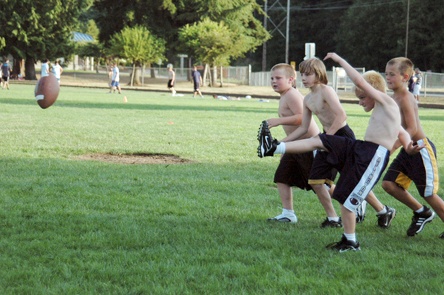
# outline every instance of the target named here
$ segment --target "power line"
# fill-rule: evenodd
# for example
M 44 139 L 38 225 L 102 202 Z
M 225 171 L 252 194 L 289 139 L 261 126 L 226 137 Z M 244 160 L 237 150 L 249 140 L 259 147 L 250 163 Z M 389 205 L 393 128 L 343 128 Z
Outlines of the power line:
M 330 3 L 317 4 L 313 5 L 299 6 L 298 5 L 294 6 L 290 6 L 290 10 L 295 11 L 306 11 L 329 10 L 343 9 L 354 8 L 369 7 L 373 6 L 393 4 L 397 3 L 404 2 L 404 0 L 389 0 L 385 1 L 384 0 L 372 3 L 352 4 L 344 4 L 342 5 L 340 4 L 348 1 L 341 1 Z M 270 11 L 284 10 L 287 9 L 282 6 L 280 7 L 271 7 L 267 9 Z M 331 4 L 335 4 L 337 6 L 331 6 Z M 327 7 L 324 5 L 330 5 Z

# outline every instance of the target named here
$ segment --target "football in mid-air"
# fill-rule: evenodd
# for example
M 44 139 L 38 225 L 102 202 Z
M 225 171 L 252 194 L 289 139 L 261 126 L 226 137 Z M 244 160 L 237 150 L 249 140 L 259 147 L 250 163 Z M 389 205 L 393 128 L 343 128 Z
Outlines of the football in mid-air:
M 51 73 L 47 76 L 41 77 L 36 85 L 35 90 L 35 98 L 39 106 L 43 109 L 47 108 L 54 104 L 59 94 L 60 87 L 57 78 Z

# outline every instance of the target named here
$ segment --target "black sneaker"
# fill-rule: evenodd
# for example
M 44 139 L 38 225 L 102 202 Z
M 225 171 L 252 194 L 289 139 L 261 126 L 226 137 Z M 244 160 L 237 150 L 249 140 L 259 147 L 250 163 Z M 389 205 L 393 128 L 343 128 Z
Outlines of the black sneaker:
M 257 151 L 258 155 L 260 158 L 268 156 L 273 156 L 276 149 L 276 146 L 280 143 L 276 140 L 273 140 L 273 138 L 269 129 L 267 121 L 262 121 L 258 131 L 258 135 L 257 138 L 259 142 L 259 145 Z
M 329 220 L 328 218 L 328 216 L 321 225 L 322 228 L 330 227 L 337 228 L 342 227 L 342 221 L 340 217 L 338 221 Z
M 342 237 L 341 241 L 333 243 L 330 244 L 325 247 L 328 249 L 330 249 L 338 251 L 340 253 L 350 251 L 350 250 L 355 251 L 361 251 L 359 242 L 354 242 L 346 239 L 346 238 L 343 234 Z
M 435 216 L 435 213 L 431 210 L 428 207 L 424 206 L 424 210 L 422 213 L 418 213 L 414 212 L 414 214 L 412 218 L 412 222 L 410 226 L 407 231 L 407 235 L 409 236 L 413 236 L 422 231 L 424 227 L 427 223 L 432 221 Z
M 395 216 L 396 212 L 397 211 L 393 208 L 386 206 L 385 207 L 387 211 L 385 214 L 383 214 L 377 215 L 377 222 L 379 227 L 384 228 L 388 228 L 391 224 L 391 223 Z

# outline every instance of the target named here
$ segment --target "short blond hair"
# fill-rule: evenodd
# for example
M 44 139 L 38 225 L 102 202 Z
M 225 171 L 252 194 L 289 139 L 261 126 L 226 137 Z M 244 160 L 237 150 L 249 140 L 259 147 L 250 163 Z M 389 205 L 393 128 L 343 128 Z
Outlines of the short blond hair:
M 284 63 L 280 63 L 275 65 L 271 68 L 271 72 L 277 70 L 282 70 L 288 79 L 289 78 L 291 77 L 296 78 L 296 72 L 292 66 L 288 64 Z
M 410 78 L 412 76 L 414 72 L 413 70 L 414 66 L 412 61 L 409 59 L 405 57 L 397 57 L 392 59 L 387 62 L 387 65 L 395 65 L 401 74 L 401 75 L 408 74 Z
M 299 70 L 301 74 L 315 74 L 315 75 L 320 83 L 327 85 L 328 83 L 327 73 L 325 65 L 319 58 L 312 58 L 302 61 L 299 66 Z
M 385 93 L 386 91 L 386 82 L 382 75 L 375 71 L 371 70 L 366 72 L 362 75 L 365 80 L 374 88 L 380 91 Z M 355 91 L 364 92 L 359 87 L 355 87 Z

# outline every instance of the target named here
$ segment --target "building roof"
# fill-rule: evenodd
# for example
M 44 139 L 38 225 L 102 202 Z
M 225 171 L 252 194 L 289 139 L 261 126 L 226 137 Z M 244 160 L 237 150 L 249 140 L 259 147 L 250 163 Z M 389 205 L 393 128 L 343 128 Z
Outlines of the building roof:
M 91 35 L 83 33 L 77 32 L 73 32 L 73 39 L 71 39 L 75 42 L 93 42 L 95 41 L 93 37 Z

